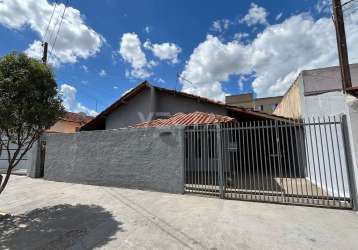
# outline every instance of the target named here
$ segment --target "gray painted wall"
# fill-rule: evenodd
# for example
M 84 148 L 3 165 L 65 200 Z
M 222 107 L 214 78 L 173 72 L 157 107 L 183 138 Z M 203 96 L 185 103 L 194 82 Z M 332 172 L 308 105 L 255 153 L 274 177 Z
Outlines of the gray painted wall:
M 122 128 L 139 123 L 151 116 L 150 114 L 151 110 L 151 106 L 149 105 L 150 101 L 150 91 L 151 90 L 147 89 L 142 92 L 134 97 L 127 103 L 121 106 L 116 110 L 109 115 L 106 119 L 106 129 L 111 129 Z
M 33 161 L 36 156 L 36 142 L 31 149 L 26 153 L 20 162 L 15 168 L 12 172 L 19 172 L 17 173 L 27 174 L 30 169 L 32 166 Z M 3 150 L 1 155 L 0 156 L 0 173 L 2 173 L 6 171 L 8 166 L 8 160 L 7 151 Z M 12 153 L 14 152 L 17 147 L 16 145 L 9 147 L 14 150 Z M 21 150 L 20 154 L 23 152 Z
M 47 141 L 44 177 L 48 180 L 121 187 L 151 190 L 175 193 L 183 193 L 184 146 L 183 139 L 183 128 L 173 127 L 174 128 L 150 129 L 125 129 L 82 132 L 74 134 L 47 134 Z
M 304 81 L 304 92 L 308 94 L 312 92 L 342 89 L 342 84 L 340 72 L 340 68 L 336 66 L 335 67 L 321 68 L 323 69 L 306 70 L 302 72 L 303 77 Z M 350 66 L 352 82 L 352 86 L 358 86 L 358 64 L 351 64 Z
M 227 115 L 226 109 L 217 105 L 201 102 L 197 100 L 177 95 L 170 94 L 156 90 L 151 92 L 150 88 L 145 90 L 129 100 L 126 104 L 122 105 L 115 111 L 110 114 L 106 119 L 106 129 L 114 129 L 123 128 L 153 119 L 167 117 L 176 113 L 181 112 L 185 113 L 198 111 L 218 114 Z

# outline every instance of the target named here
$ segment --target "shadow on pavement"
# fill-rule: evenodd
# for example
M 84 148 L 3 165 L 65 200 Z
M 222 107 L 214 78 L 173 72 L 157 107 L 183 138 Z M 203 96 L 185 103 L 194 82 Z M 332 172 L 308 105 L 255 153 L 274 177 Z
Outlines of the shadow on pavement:
M 0 249 L 65 249 L 70 248 L 81 249 L 85 249 L 104 246 L 107 242 L 111 241 L 116 232 L 122 230 L 122 223 L 115 220 L 111 213 L 99 206 L 95 205 L 75 205 L 63 204 L 50 207 L 46 207 L 33 210 L 24 214 L 14 216 L 0 220 Z

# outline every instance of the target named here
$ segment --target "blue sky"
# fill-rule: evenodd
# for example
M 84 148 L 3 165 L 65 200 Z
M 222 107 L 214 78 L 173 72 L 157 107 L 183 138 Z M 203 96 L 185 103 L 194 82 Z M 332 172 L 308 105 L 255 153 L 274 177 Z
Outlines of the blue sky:
M 59 87 L 62 91 L 66 107 L 72 111 L 99 112 L 116 100 L 126 91 L 146 79 L 153 84 L 205 96 L 222 101 L 225 95 L 242 93 L 252 91 L 258 96 L 270 96 L 283 94 L 301 70 L 338 64 L 334 31 L 330 18 L 329 0 L 291 0 L 281 1 L 221 0 L 193 1 L 185 0 L 133 0 L 129 1 L 103 0 L 82 1 L 72 0 L 67 8 L 55 48 L 49 56 L 54 68 Z M 45 37 L 45 30 L 56 2 L 45 0 L 2 0 L 0 4 L 0 56 L 14 50 L 27 52 L 30 56 L 39 57 L 41 53 L 40 41 L 50 40 L 50 51 L 55 35 L 50 39 L 51 32 L 57 29 L 55 25 L 62 12 L 64 0 L 57 5 L 49 31 Z M 357 41 L 358 18 L 353 6 L 346 12 L 347 32 L 351 62 L 358 62 L 358 48 L 353 41 Z M 182 79 L 176 78 L 178 73 Z

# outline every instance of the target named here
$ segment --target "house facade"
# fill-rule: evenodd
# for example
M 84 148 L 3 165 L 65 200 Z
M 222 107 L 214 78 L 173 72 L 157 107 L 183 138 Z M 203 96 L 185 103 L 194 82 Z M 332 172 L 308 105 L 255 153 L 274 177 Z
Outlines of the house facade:
M 189 113 L 197 111 L 207 113 L 211 113 L 219 115 L 229 116 L 240 121 L 276 119 L 277 117 L 263 112 L 259 112 L 243 108 L 228 105 L 198 96 L 154 86 L 147 82 L 143 82 L 127 94 L 123 96 L 91 121 L 81 128 L 82 131 L 95 130 L 103 130 L 123 128 L 135 125 L 136 124 L 161 118 L 167 118 L 177 113 Z

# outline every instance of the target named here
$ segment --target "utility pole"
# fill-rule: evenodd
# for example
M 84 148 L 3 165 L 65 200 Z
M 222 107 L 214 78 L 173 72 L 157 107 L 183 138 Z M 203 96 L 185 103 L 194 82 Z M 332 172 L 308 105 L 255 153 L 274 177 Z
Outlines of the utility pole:
M 347 47 L 345 30 L 344 19 L 342 8 L 341 0 L 332 0 L 333 10 L 333 19 L 335 27 L 336 33 L 337 43 L 339 58 L 341 72 L 342 84 L 342 89 L 345 94 L 346 90 L 346 89 L 352 87 L 350 70 L 349 63 Z
M 42 44 L 44 48 L 43 51 L 43 55 L 42 60 L 45 65 L 47 62 L 47 56 L 48 48 L 48 44 L 49 43 L 45 42 Z

